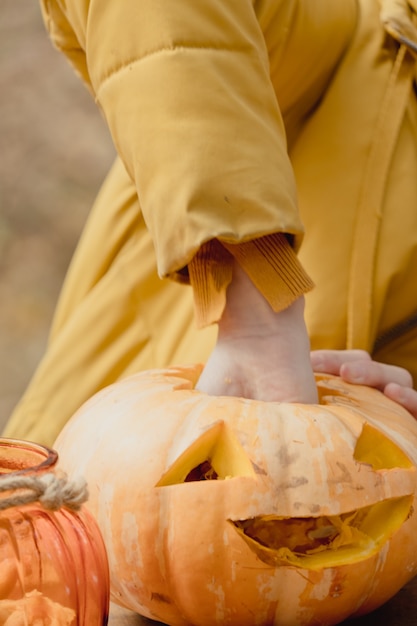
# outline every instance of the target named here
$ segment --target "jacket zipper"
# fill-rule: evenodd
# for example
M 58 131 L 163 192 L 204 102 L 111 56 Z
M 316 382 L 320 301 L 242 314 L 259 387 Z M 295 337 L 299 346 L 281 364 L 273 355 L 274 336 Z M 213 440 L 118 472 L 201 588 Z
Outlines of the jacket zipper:
M 376 339 L 373 348 L 373 352 L 376 352 L 386 347 L 390 343 L 395 340 L 399 338 L 403 335 L 412 330 L 417 326 L 417 312 L 411 316 L 397 324 L 380 335 Z

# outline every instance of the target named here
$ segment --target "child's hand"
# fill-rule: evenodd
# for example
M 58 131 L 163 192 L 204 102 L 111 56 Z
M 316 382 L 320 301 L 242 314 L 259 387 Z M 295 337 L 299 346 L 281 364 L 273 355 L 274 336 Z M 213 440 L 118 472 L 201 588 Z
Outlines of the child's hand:
M 208 360 L 196 388 L 211 395 L 239 396 L 257 400 L 314 403 L 318 402 L 316 385 L 310 360 L 310 345 L 304 321 L 304 299 L 300 298 L 285 310 L 275 313 L 265 299 L 257 290 L 243 271 L 236 265 L 233 280 L 227 291 L 227 304 L 222 318 L 219 323 L 219 330 L 217 343 Z
M 400 404 L 406 409 L 417 419 L 417 391 L 413 389 L 413 381 L 409 372 L 403 368 L 374 361 L 367 352 L 360 350 L 318 350 L 311 353 L 311 362 L 315 372 L 339 375 L 347 382 L 367 385 L 381 390 L 386 396 Z

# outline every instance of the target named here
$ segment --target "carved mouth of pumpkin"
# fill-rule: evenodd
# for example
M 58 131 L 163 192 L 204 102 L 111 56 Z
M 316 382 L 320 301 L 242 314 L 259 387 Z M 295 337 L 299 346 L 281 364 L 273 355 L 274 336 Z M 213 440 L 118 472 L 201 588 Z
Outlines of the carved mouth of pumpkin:
M 308 569 L 318 569 L 362 561 L 377 553 L 381 548 L 403 524 L 412 512 L 412 495 L 383 501 L 374 505 L 339 515 L 298 518 L 284 518 L 272 516 L 261 516 L 246 520 L 230 521 L 240 535 L 261 560 L 272 566 L 291 565 Z

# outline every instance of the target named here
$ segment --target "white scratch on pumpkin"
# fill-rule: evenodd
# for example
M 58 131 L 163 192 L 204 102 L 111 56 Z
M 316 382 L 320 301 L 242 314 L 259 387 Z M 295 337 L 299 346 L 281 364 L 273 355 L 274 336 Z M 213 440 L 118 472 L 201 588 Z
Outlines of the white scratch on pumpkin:
M 106 539 L 106 547 L 110 568 L 112 567 L 113 563 L 117 563 L 117 557 L 113 546 L 112 519 L 114 495 L 114 485 L 110 483 L 105 483 L 100 486 L 100 497 L 98 500 L 99 509 L 98 507 L 97 519 L 101 529 L 102 534 Z
M 121 541 L 124 549 L 124 556 L 128 567 L 129 577 L 125 576 L 124 586 L 124 590 L 126 597 L 130 597 L 134 605 L 137 594 L 139 589 L 143 590 L 144 586 L 142 578 L 143 568 L 143 557 L 140 548 L 139 540 L 140 532 L 138 528 L 136 515 L 131 512 L 125 512 L 122 517 Z
M 122 519 L 122 526 L 121 537 L 122 543 L 125 549 L 125 557 L 127 563 L 141 569 L 143 568 L 143 558 L 138 540 L 140 534 L 135 513 L 131 512 L 124 512 Z
M 231 564 L 231 581 L 234 582 L 236 581 L 237 575 L 237 568 L 238 564 L 234 559 Z
M 217 584 L 214 578 L 211 582 L 207 584 L 207 588 L 209 592 L 213 593 L 216 599 L 215 602 L 215 619 L 216 623 L 223 623 L 225 619 L 225 594 L 222 585 L 218 583 Z

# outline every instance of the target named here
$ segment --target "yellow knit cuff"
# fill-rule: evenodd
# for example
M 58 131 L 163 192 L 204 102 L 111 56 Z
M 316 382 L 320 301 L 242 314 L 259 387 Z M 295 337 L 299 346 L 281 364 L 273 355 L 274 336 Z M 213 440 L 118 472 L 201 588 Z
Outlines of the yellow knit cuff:
M 286 308 L 299 297 L 312 289 L 314 284 L 302 266 L 296 254 L 284 234 L 276 233 L 242 243 L 232 245 L 224 243 L 224 247 L 230 252 L 271 306 L 273 310 L 277 312 Z
M 300 296 L 315 286 L 302 267 L 285 234 L 277 233 L 239 244 L 229 244 L 216 240 L 212 240 L 203 245 L 188 266 L 190 282 L 193 288 L 196 323 L 198 327 L 203 327 L 218 321 L 221 317 L 226 303 L 226 289 L 232 279 L 233 257 L 237 261 L 257 288 L 270 304 L 273 310 L 277 312 L 286 308 Z
M 196 324 L 199 329 L 216 322 L 221 318 L 226 303 L 226 289 L 232 279 L 233 267 L 233 258 L 218 240 L 211 240 L 203 245 L 188 265 L 189 279 L 193 289 L 195 314 Z

